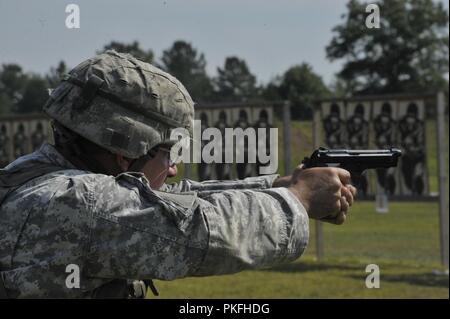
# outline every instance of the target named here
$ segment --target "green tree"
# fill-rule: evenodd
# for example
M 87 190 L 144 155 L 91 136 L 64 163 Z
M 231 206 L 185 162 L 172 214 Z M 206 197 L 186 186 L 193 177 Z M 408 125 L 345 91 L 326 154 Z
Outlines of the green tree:
M 19 65 L 15 64 L 4 64 L 0 70 L 0 113 L 20 113 L 41 112 L 42 107 L 48 98 L 48 83 L 46 79 L 38 75 L 24 73 Z
M 312 109 L 314 102 L 314 100 L 328 96 L 330 92 L 323 82 L 321 77 L 315 73 L 310 65 L 304 62 L 303 64 L 290 67 L 282 76 L 276 78 L 266 86 L 264 94 L 265 98 L 272 100 L 288 100 L 291 104 L 291 114 L 294 119 L 310 119 L 312 116 Z
M 263 86 L 260 88 L 263 99 L 271 101 L 278 101 L 282 99 L 280 95 L 279 88 L 282 80 L 281 76 L 278 75 L 273 78 L 270 81 L 267 85 Z
M 342 77 L 336 76 L 335 76 L 329 86 L 333 96 L 341 98 L 347 97 L 351 97 L 353 92 L 355 92 L 358 84 L 357 82 L 351 79 L 343 79 Z
M 239 58 L 234 56 L 226 57 L 223 68 L 217 68 L 217 76 L 214 80 L 217 98 L 223 101 L 248 101 L 257 97 L 258 90 L 256 84 L 256 78 L 250 71 L 245 60 Z
M 123 43 L 115 41 L 113 41 L 108 44 L 104 46 L 103 50 L 97 51 L 98 54 L 107 50 L 114 50 L 118 52 L 124 53 L 128 53 L 139 59 L 148 63 L 153 63 L 154 57 L 153 51 L 151 49 L 147 50 L 142 49 L 137 41 L 135 41 L 130 44 Z
M 27 77 L 20 66 L 16 64 L 3 64 L 0 73 L 0 81 L 2 84 L 2 93 L 5 94 L 13 100 L 16 101 L 21 98 L 21 92 L 23 87 L 27 80 Z
M 49 72 L 46 76 L 46 79 L 48 83 L 51 88 L 54 88 L 59 84 L 63 77 L 68 71 L 67 65 L 66 65 L 64 61 L 60 61 L 56 67 L 51 67 Z
M 5 94 L 2 93 L 2 86 L 0 82 L 0 115 L 5 114 L 11 113 L 12 109 L 14 105 L 13 101 Z
M 15 111 L 15 109 L 18 103 L 22 98 L 23 94 L 23 90 L 27 81 L 27 77 L 20 66 L 16 64 L 3 64 L 0 70 L 0 112 L 7 113 Z
M 161 68 L 177 78 L 185 86 L 195 102 L 204 102 L 210 100 L 212 93 L 212 86 L 211 81 L 206 72 L 206 61 L 203 53 L 199 54 L 195 48 L 189 43 L 180 40 L 174 42 L 172 46 L 168 49 L 163 51 L 161 60 L 162 62 Z
M 48 83 L 45 79 L 38 75 L 30 75 L 23 89 L 23 95 L 17 105 L 17 113 L 38 113 L 42 111 L 42 108 L 48 99 L 49 96 L 48 91 Z
M 346 60 L 338 76 L 347 81 L 351 81 L 356 84 L 354 93 L 388 93 L 414 91 L 428 91 L 441 88 L 448 87 L 448 83 L 444 75 L 449 71 L 448 54 L 449 39 L 448 30 L 448 13 L 444 8 L 442 3 L 429 0 L 384 0 L 365 2 L 350 0 L 347 5 L 347 13 L 343 16 L 344 22 L 333 29 L 335 34 L 326 49 L 328 58 L 332 61 L 342 59 Z M 368 15 L 365 11 L 366 7 L 370 2 L 378 5 L 380 9 L 380 28 L 367 28 L 365 22 Z

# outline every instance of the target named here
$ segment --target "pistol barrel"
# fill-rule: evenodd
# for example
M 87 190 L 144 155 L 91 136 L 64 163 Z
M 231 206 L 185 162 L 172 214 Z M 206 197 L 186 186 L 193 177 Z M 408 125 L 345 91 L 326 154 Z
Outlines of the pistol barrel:
M 320 148 L 311 155 L 309 165 L 306 167 L 323 166 L 338 166 L 344 168 L 350 167 L 362 170 L 378 168 L 388 168 L 397 166 L 399 157 L 401 156 L 402 151 L 396 148 L 377 150 L 361 150 L 331 149 Z

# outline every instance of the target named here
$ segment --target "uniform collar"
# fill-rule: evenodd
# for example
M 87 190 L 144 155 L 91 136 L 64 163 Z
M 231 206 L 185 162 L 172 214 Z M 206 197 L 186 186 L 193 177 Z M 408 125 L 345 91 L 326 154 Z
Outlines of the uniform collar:
M 47 162 L 66 168 L 71 169 L 76 169 L 76 167 L 69 161 L 59 152 L 57 150 L 54 146 L 48 143 L 44 143 L 37 152 L 38 152 L 44 156 Z
M 54 146 L 48 143 L 44 143 L 38 150 L 32 153 L 23 156 L 18 158 L 4 168 L 7 170 L 16 169 L 20 167 L 25 167 L 29 165 L 34 165 L 31 163 L 41 163 L 50 164 L 64 168 L 71 169 L 76 169 L 76 167 L 71 163 L 60 153 L 57 150 Z

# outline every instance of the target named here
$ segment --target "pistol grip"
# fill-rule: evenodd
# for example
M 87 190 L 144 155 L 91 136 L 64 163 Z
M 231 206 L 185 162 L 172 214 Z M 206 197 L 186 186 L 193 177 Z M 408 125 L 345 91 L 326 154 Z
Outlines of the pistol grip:
M 351 172 L 351 182 L 353 186 L 359 187 L 361 184 L 363 175 L 362 171 L 361 173 L 357 172 Z
M 350 166 L 346 166 L 344 165 L 339 167 L 345 169 L 350 172 L 351 176 L 351 183 L 355 186 L 360 186 L 365 170 L 359 167 Z

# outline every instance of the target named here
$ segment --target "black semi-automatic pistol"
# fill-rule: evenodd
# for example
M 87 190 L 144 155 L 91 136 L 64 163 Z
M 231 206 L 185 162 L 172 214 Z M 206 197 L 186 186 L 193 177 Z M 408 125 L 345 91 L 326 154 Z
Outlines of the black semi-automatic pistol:
M 364 171 L 368 169 L 385 169 L 397 166 L 398 160 L 402 153 L 399 149 L 395 148 L 378 150 L 358 150 L 336 149 L 327 149 L 321 147 L 313 152 L 311 156 L 306 158 L 302 162 L 304 169 L 315 167 L 338 167 L 348 170 L 351 174 L 352 182 L 358 184 Z

